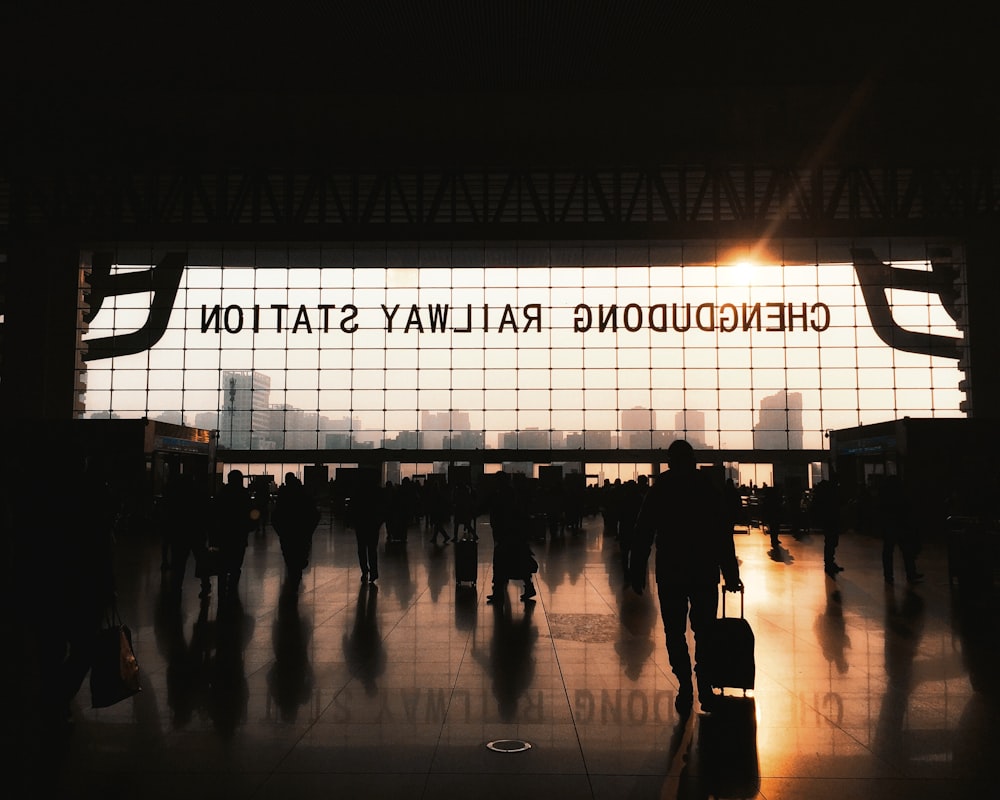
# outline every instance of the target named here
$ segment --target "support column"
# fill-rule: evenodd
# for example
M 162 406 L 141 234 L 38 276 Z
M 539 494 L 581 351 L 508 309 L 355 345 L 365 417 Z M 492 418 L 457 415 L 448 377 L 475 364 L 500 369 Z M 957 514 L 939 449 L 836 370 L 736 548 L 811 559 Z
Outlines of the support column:
M 966 261 L 969 337 L 971 355 L 968 372 L 972 417 L 979 419 L 1000 419 L 1000 372 L 996 369 L 1000 361 L 1000 336 L 997 325 L 997 313 L 1000 308 L 1000 239 L 995 232 L 983 231 L 969 238 L 966 247 Z
M 6 268 L 6 303 L 0 388 L 3 424 L 14 430 L 41 430 L 72 419 L 74 406 L 80 251 L 76 246 L 33 242 L 14 246 L 9 252 Z

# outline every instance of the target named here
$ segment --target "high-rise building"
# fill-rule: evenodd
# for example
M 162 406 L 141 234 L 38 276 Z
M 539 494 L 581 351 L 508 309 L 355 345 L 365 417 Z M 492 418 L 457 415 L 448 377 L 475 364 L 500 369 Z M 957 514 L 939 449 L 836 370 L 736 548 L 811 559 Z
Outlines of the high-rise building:
M 254 439 L 255 432 L 270 430 L 270 376 L 255 370 L 227 370 L 222 372 L 222 408 L 219 414 L 218 426 L 221 446 L 233 449 L 250 449 L 254 442 L 264 438 L 259 435 Z
M 803 441 L 802 402 L 802 393 L 781 390 L 763 399 L 761 403 L 758 422 L 753 429 L 754 448 L 767 449 L 801 449 Z
M 621 411 L 621 443 L 623 447 L 638 448 L 649 448 L 652 444 L 652 435 L 656 430 L 656 415 L 655 411 L 639 406 Z
M 686 439 L 694 448 L 704 448 L 706 444 L 706 417 L 704 412 L 699 410 L 686 410 L 675 413 L 675 439 Z

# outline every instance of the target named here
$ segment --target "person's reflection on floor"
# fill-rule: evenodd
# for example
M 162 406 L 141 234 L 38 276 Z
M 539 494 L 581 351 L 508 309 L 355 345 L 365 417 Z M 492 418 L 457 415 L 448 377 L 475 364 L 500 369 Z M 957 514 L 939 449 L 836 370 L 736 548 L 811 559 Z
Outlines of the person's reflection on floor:
M 172 723 L 175 728 L 183 727 L 191 720 L 195 707 L 198 666 L 197 657 L 188 642 L 184 630 L 184 616 L 169 581 L 164 581 L 158 599 L 154 621 L 154 631 L 157 647 L 166 662 L 166 679 L 167 703 L 172 713 Z
M 272 637 L 275 660 L 268 674 L 268 688 L 284 721 L 294 721 L 297 717 L 299 707 L 307 703 L 312 696 L 313 686 L 313 673 L 308 654 L 311 626 L 304 621 L 300 613 L 297 595 L 286 594 L 279 602 L 272 633 Z
M 431 550 L 428 555 L 427 568 L 427 584 L 432 602 L 437 602 L 442 590 L 451 581 L 451 552 L 438 547 Z
M 239 595 L 232 594 L 216 622 L 215 656 L 211 668 L 210 714 L 217 730 L 226 737 L 232 737 L 246 718 L 249 696 L 249 685 L 245 670 L 244 649 L 252 634 L 253 618 L 245 614 Z
M 621 633 L 615 647 L 625 671 L 626 677 L 634 681 L 639 680 L 643 666 L 654 652 L 653 630 L 658 620 L 657 610 L 650 593 L 645 593 L 641 596 L 631 592 L 621 593 L 620 610 Z
M 515 621 L 510 603 L 494 603 L 494 626 L 488 660 L 485 665 L 491 672 L 494 695 L 497 701 L 500 719 L 507 722 L 517 719 L 520 699 L 532 684 L 535 671 L 534 647 L 538 637 L 537 629 L 532 619 L 535 604 L 529 601 L 524 606 L 523 611 Z M 477 653 L 477 658 L 482 664 L 484 659 Z
M 995 586 L 979 587 L 970 595 L 967 585 L 960 584 L 952 596 L 953 628 L 960 640 L 963 665 L 966 669 L 973 692 L 962 712 L 954 739 L 953 762 L 955 776 L 994 776 L 1000 756 L 1000 664 L 1000 600 Z M 968 780 L 968 797 L 981 796 L 990 793 L 979 786 L 973 786 L 974 781 Z M 983 604 L 984 594 L 990 598 Z
M 379 630 L 377 610 L 378 587 L 374 584 L 364 583 L 359 590 L 353 628 L 343 636 L 343 647 L 350 674 L 361 682 L 370 697 L 378 693 L 377 679 L 386 667 L 386 655 Z
M 675 722 L 666 756 L 668 765 L 664 781 L 658 796 L 664 800 L 703 800 L 708 797 L 697 779 L 698 765 L 692 762 L 695 757 L 693 745 L 695 736 L 695 717 L 688 715 L 679 715 Z
M 909 700 L 914 684 L 914 663 L 922 637 L 924 622 L 924 600 L 911 589 L 905 592 L 900 604 L 892 587 L 887 587 L 886 596 L 884 655 L 887 683 L 880 707 L 873 743 L 873 752 L 894 764 L 907 759 L 907 740 L 904 729 L 904 723 Z
M 836 669 L 839 674 L 846 674 L 848 670 L 846 652 L 851 646 L 850 639 L 847 633 L 843 614 L 842 597 L 840 591 L 830 591 L 827 596 L 827 601 L 825 611 L 818 615 L 814 627 L 816 635 L 824 656 Z

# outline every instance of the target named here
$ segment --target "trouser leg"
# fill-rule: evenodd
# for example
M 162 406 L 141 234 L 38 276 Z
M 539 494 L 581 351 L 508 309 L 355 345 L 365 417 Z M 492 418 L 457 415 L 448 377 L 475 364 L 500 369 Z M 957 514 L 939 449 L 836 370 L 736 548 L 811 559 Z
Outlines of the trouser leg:
M 824 534 L 824 562 L 826 567 L 831 567 L 835 565 L 835 557 L 836 549 L 839 539 L 839 534 L 835 531 L 826 531 Z
M 881 554 L 884 580 L 888 581 L 892 581 L 894 576 L 894 562 L 895 538 L 890 531 L 883 531 L 883 538 Z
M 692 670 L 686 635 L 688 615 L 688 600 L 686 595 L 663 585 L 658 582 L 658 595 L 669 663 L 679 685 L 679 695 L 689 697 L 693 694 L 692 677 Z
M 690 620 L 695 642 L 694 669 L 697 680 L 700 703 L 704 706 L 712 694 L 712 686 L 705 658 L 707 652 L 706 643 L 710 627 L 717 617 L 718 605 L 718 586 L 697 587 L 690 592 Z

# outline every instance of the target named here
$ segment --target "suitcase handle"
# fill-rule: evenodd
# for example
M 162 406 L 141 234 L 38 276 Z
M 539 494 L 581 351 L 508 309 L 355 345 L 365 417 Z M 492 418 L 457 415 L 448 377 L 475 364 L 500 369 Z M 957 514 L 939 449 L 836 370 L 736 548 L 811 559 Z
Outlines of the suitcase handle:
M 740 618 L 744 618 L 744 599 L 745 591 L 743 586 L 741 584 L 739 591 L 741 601 L 740 614 Z M 722 617 L 725 618 L 726 614 L 726 596 L 729 592 L 723 586 L 722 597 Z

